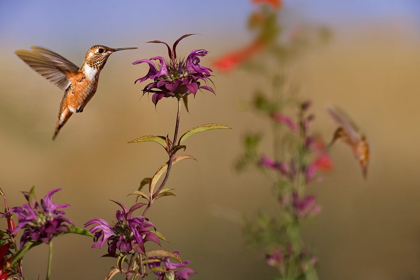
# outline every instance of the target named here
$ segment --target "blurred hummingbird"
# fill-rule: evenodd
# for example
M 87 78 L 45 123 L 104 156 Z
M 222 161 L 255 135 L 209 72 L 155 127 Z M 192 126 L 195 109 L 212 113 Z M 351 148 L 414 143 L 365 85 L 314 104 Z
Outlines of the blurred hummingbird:
M 93 45 L 87 52 L 83 63 L 80 68 L 60 55 L 54 52 L 44 48 L 36 46 L 30 46 L 31 50 L 25 50 L 21 49 L 14 52 L 20 58 L 34 70 L 59 87 L 64 93 L 60 106 L 56 128 L 52 139 L 54 140 L 61 129 L 73 113 L 82 113 L 84 108 L 96 92 L 100 73 L 112 53 L 123 50 L 137 49 L 136 47 L 124 48 L 112 48 L 101 45 Z
M 330 147 L 336 140 L 340 139 L 350 145 L 353 151 L 354 155 L 362 168 L 363 175 L 366 180 L 367 176 L 367 170 L 369 158 L 369 147 L 368 143 L 364 134 L 350 118 L 344 111 L 338 108 L 327 108 L 331 116 L 340 126 L 335 132 L 332 140 L 328 147 Z

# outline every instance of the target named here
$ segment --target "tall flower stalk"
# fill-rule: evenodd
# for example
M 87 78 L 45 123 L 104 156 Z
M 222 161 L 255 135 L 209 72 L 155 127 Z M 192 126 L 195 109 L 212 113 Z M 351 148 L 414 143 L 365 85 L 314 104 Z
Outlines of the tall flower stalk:
M 314 117 L 309 111 L 311 103 L 307 101 L 303 102 L 296 97 L 297 87 L 288 79 L 287 66 L 307 45 L 322 42 L 328 38 L 329 32 L 324 28 L 317 28 L 313 33 L 301 28 L 289 32 L 279 20 L 284 1 L 260 1 L 252 0 L 256 7 L 249 17 L 248 26 L 256 36 L 249 45 L 215 60 L 215 66 L 221 70 L 233 70 L 240 67 L 248 71 L 253 75 L 260 75 L 267 81 L 257 88 L 250 106 L 271 124 L 272 155 L 268 155 L 260 145 L 263 133 L 250 133 L 244 137 L 244 151 L 237 161 L 237 170 L 243 170 L 250 165 L 256 166 L 269 180 L 274 192 L 274 198 L 280 210 L 273 216 L 260 212 L 255 219 L 245 219 L 244 227 L 249 243 L 255 244 L 264 252 L 268 265 L 275 267 L 281 280 L 296 280 L 301 279 L 318 280 L 315 265 L 318 259 L 305 244 L 301 236 L 302 224 L 320 212 L 321 208 L 317 203 L 314 195 L 309 194 L 309 184 L 319 178 L 318 171 L 322 169 L 331 169 L 331 164 L 323 140 L 311 133 L 310 125 Z
M 175 119 L 175 125 L 173 137 L 156 135 L 143 136 L 133 140 L 128 143 L 154 142 L 163 147 L 169 159 L 156 171 L 152 177 L 147 177 L 142 180 L 138 189 L 130 194 L 136 196 L 136 203 L 128 209 L 120 203 L 115 201 L 122 209 L 117 211 L 116 215 L 117 221 L 111 224 L 102 219 L 92 219 L 86 223 L 85 227 L 91 227 L 90 232 L 95 235 L 93 248 L 102 247 L 105 243 L 109 246 L 107 256 L 117 258 L 117 263 L 105 279 L 110 279 L 119 273 L 124 273 L 127 279 L 142 279 L 148 275 L 153 274 L 157 276 L 159 280 L 169 279 L 180 280 L 188 279 L 195 271 L 187 266 L 191 261 L 182 261 L 177 250 L 172 252 L 161 249 L 157 250 L 146 250 L 146 244 L 149 240 L 161 246 L 161 241 L 167 241 L 166 237 L 156 229 L 146 216 L 156 200 L 168 196 L 174 196 L 174 189 L 166 187 L 174 164 L 186 159 L 195 159 L 190 155 L 177 155 L 178 151 L 186 149 L 184 141 L 194 134 L 208 130 L 229 128 L 227 126 L 213 124 L 201 125 L 191 129 L 179 136 L 182 103 L 188 112 L 188 98 L 191 94 L 195 96 L 199 90 L 214 91 L 207 83 L 212 83 L 211 76 L 211 69 L 200 64 L 200 57 L 204 57 L 208 52 L 204 49 L 195 49 L 183 60 L 177 57 L 176 47 L 182 39 L 189 37 L 193 34 L 187 34 L 180 37 L 171 47 L 165 42 L 158 40 L 148 42 L 166 45 L 169 59 L 167 60 L 160 56 L 134 61 L 134 65 L 146 63 L 149 67 L 147 74 L 134 82 L 150 81 L 143 89 L 143 94 L 152 94 L 152 101 L 155 106 L 164 98 L 174 98 L 177 102 L 177 109 Z M 142 216 L 133 217 L 133 211 L 144 208 Z M 162 178 L 161 184 L 157 182 Z

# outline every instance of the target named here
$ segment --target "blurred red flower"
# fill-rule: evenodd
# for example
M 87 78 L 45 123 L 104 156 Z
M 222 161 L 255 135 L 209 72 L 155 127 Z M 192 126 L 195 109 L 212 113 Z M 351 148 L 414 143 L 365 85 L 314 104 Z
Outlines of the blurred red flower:
M 318 154 L 313 164 L 316 165 L 317 169 L 323 170 L 326 171 L 331 170 L 333 167 L 332 161 L 329 155 L 328 155 L 326 147 L 324 141 L 320 138 L 316 138 L 314 144 L 314 151 Z
M 281 0 L 252 0 L 252 3 L 256 4 L 260 4 L 265 3 L 271 5 L 273 8 L 278 9 L 282 8 L 283 4 L 283 1 Z
M 244 48 L 233 52 L 216 59 L 213 63 L 214 67 L 220 70 L 224 71 L 228 71 L 232 70 L 242 63 L 249 59 L 257 53 L 263 48 L 264 44 L 261 41 L 257 40 L 252 43 Z

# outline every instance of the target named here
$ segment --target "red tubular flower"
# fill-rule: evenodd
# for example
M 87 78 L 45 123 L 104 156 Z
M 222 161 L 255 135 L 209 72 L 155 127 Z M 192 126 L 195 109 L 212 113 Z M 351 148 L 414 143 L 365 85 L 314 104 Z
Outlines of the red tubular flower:
M 259 40 L 255 40 L 254 42 L 242 49 L 233 52 L 223 56 L 213 61 L 213 65 L 218 69 L 222 71 L 228 71 L 232 70 L 251 58 L 263 48 L 264 44 Z
M 283 4 L 283 1 L 281 0 L 252 0 L 252 3 L 257 4 L 268 4 L 272 6 L 273 8 L 278 9 L 282 8 Z
M 10 231 L 14 231 L 16 228 L 14 221 L 11 216 L 7 218 L 7 222 L 8 228 Z M 16 237 L 17 236 L 17 232 L 13 232 L 15 233 L 11 233 Z
M 6 243 L 6 244 L 0 247 L 0 280 L 2 279 L 6 279 L 10 276 L 8 272 L 6 271 L 4 271 L 5 262 L 7 263 L 7 261 L 5 261 L 5 255 L 6 255 L 8 251 L 11 244 L 12 243 Z
M 328 171 L 332 169 L 333 167 L 332 161 L 328 153 L 324 143 L 321 138 L 314 138 L 312 137 L 307 139 L 306 145 L 314 151 L 315 157 L 311 164 L 307 167 L 305 171 L 305 175 L 307 182 L 311 181 L 318 170 Z

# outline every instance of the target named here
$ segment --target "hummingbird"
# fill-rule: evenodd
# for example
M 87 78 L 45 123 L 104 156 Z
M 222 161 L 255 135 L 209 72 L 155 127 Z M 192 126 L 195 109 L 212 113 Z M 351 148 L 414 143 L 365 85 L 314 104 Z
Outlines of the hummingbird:
M 339 108 L 333 108 L 329 107 L 328 111 L 333 120 L 337 122 L 341 126 L 336 129 L 331 142 L 328 146 L 330 147 L 335 141 L 340 139 L 350 145 L 353 151 L 354 156 L 358 160 L 361 167 L 363 175 L 366 180 L 367 176 L 367 172 L 369 157 L 370 152 L 368 143 L 365 135 L 357 126 L 345 112 Z
M 80 68 L 62 56 L 50 50 L 37 46 L 30 46 L 31 50 L 19 49 L 14 53 L 34 70 L 41 75 L 64 91 L 59 110 L 58 121 L 52 138 L 54 141 L 60 130 L 74 113 L 81 113 L 87 104 L 96 93 L 100 74 L 111 54 L 118 51 L 125 50 L 137 49 L 137 47 L 121 48 L 112 48 L 101 45 L 94 45 L 86 53 L 83 64 Z

